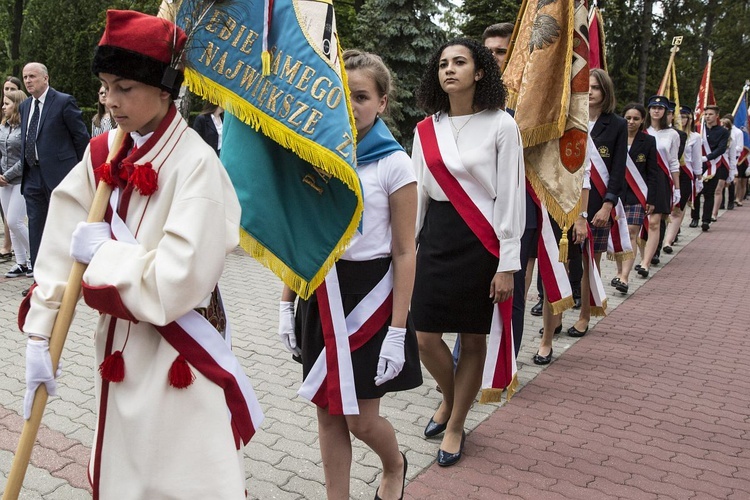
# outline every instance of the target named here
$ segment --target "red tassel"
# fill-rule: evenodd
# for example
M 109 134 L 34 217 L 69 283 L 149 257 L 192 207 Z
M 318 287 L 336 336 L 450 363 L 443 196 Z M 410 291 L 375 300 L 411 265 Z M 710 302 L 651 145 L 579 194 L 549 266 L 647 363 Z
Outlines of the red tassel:
M 134 169 L 130 179 L 136 190 L 138 190 L 140 194 L 147 196 L 151 195 L 158 189 L 157 174 L 149 161 L 141 165 L 135 165 L 135 169 Z
M 99 366 L 99 371 L 103 379 L 109 382 L 118 383 L 124 381 L 125 371 L 125 367 L 124 360 L 122 356 L 122 352 L 118 350 L 107 356 Z
M 195 377 L 190 367 L 185 359 L 182 355 L 178 355 L 172 364 L 169 371 L 168 376 L 169 384 L 174 387 L 180 389 L 186 388 L 193 383 Z
M 112 177 L 111 164 L 106 162 L 97 167 L 94 171 L 96 182 L 102 181 L 113 187 L 117 184 Z

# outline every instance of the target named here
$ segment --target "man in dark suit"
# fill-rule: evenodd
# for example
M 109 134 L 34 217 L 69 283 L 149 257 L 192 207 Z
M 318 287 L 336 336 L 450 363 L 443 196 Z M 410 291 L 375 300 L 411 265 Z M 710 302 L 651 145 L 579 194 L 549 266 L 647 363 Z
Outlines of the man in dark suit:
M 82 159 L 90 137 L 74 98 L 69 95 L 58 92 L 49 86 L 49 77 L 47 67 L 40 63 L 32 62 L 24 66 L 23 75 L 24 85 L 31 96 L 20 105 L 22 141 L 22 156 L 24 164 L 21 190 L 26 202 L 29 222 L 29 234 L 32 266 L 35 266 L 49 205 L 51 192 L 77 163 Z M 28 274 L 33 277 L 33 268 Z

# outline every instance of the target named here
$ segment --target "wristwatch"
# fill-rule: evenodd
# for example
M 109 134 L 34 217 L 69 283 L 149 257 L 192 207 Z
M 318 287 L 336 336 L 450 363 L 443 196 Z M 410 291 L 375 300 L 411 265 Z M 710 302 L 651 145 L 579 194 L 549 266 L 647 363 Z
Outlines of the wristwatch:
M 579 215 L 579 216 L 584 218 L 585 219 L 589 218 L 588 217 L 588 213 L 586 211 L 582 211 Z

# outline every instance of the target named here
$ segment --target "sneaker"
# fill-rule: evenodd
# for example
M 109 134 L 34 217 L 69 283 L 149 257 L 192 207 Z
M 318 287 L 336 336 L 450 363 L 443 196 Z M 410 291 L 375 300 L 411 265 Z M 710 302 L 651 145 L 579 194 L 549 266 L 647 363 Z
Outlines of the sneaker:
M 15 278 L 25 276 L 31 270 L 26 266 L 21 264 L 17 264 L 5 274 L 5 278 Z
M 32 268 L 31 265 L 29 265 L 26 272 L 26 277 L 32 278 L 34 277 L 34 273 Z

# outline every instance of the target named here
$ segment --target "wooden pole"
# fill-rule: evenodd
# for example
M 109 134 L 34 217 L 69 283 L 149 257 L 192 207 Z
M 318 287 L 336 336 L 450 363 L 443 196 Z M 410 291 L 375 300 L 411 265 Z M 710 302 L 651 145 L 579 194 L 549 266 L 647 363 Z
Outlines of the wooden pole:
M 746 94 L 748 90 L 748 87 L 750 87 L 750 81 L 746 80 L 745 84 L 743 87 L 742 93 L 737 102 L 732 113 L 732 114 L 736 119 L 736 114 L 742 101 Z
M 25 422 L 3 495 L 1 500 L 16 500 L 19 496 L 48 397 L 45 384 L 41 384 L 35 394 L 30 418 Z M 87 266 L 74 261 L 50 337 L 49 349 L 55 373 L 57 368 L 80 294 L 82 278 Z M 111 193 L 111 187 L 104 182 L 99 182 L 88 216 L 87 222 L 101 222 L 104 217 Z M 108 156 L 108 162 L 119 149 L 126 133 L 118 128 L 115 137 L 114 142 Z

